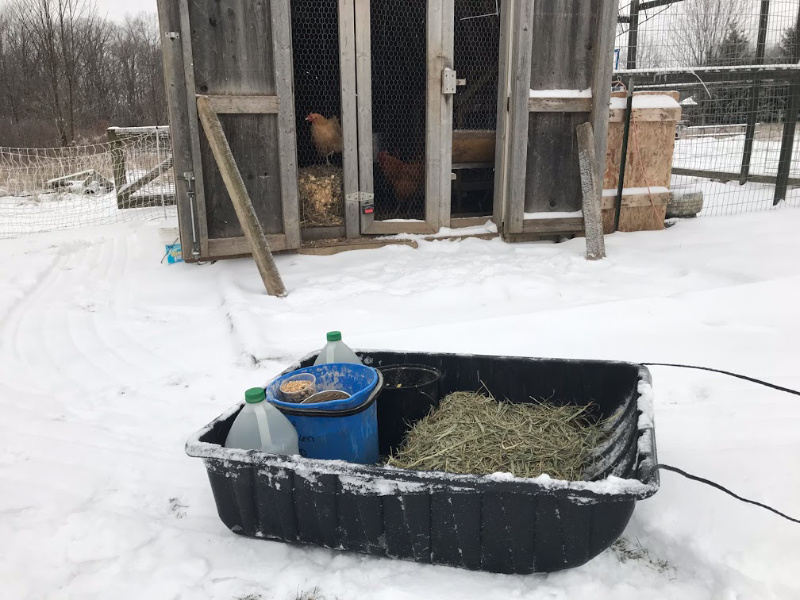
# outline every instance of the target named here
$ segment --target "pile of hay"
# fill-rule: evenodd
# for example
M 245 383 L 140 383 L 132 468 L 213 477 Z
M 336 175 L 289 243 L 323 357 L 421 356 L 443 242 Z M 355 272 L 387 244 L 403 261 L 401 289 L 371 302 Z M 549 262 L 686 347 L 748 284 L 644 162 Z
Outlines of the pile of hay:
M 490 396 L 475 392 L 456 392 L 446 397 L 438 408 L 416 424 L 408 433 L 403 447 L 386 463 L 400 468 L 443 471 L 452 473 L 485 475 L 497 472 L 508 472 L 517 477 L 536 477 L 545 473 L 557 479 L 580 480 L 585 469 L 591 465 L 591 453 L 603 438 L 602 425 L 589 417 L 589 406 L 556 406 L 547 403 L 521 404 L 498 402 Z
M 342 226 L 344 222 L 343 172 L 341 167 L 330 165 L 309 166 L 298 171 L 298 190 L 302 212 L 302 226 L 309 227 Z

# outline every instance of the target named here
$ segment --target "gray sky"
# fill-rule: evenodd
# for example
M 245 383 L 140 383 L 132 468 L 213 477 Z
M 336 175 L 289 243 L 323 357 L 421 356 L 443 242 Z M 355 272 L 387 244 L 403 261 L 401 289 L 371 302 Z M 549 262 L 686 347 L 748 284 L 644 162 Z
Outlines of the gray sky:
M 106 14 L 110 18 L 118 21 L 123 19 L 126 14 L 135 14 L 144 11 L 154 13 L 156 12 L 156 0 L 95 0 L 98 8 L 101 14 Z

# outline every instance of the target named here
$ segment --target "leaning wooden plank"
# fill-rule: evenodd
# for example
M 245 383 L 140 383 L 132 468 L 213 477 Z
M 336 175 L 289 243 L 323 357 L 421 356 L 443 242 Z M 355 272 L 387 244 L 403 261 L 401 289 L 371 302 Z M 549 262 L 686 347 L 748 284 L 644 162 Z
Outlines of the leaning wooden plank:
M 135 193 L 171 169 L 173 164 L 173 159 L 170 155 L 168 158 L 137 180 L 128 184 L 117 190 L 118 201 L 123 202 L 129 199 Z
M 583 198 L 584 227 L 586 239 L 586 257 L 590 260 L 597 260 L 605 258 L 606 254 L 603 233 L 603 223 L 601 209 L 601 196 L 598 192 L 597 175 L 597 159 L 595 149 L 595 141 L 592 126 L 589 122 L 578 126 L 577 131 L 579 154 L 579 166 Z
M 259 222 L 218 117 L 207 97 L 197 96 L 198 114 L 216 162 L 235 209 L 238 218 L 268 293 L 273 296 L 284 297 L 287 293 L 275 263 L 266 238 Z

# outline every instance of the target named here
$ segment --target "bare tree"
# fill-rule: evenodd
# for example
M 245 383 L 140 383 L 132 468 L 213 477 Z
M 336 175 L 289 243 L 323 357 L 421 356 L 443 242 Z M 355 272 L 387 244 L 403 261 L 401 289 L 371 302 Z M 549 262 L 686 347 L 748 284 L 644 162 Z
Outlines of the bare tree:
M 155 16 L 146 14 L 128 18 L 123 24 L 116 24 L 99 16 L 92 0 L 12 0 L 0 9 L 0 145 L 64 145 L 98 139 L 108 125 L 130 126 L 164 124 L 167 119 L 159 31 Z
M 674 17 L 673 28 L 673 39 L 669 49 L 672 59 L 685 66 L 706 66 L 712 64 L 716 58 L 718 50 L 728 34 L 733 29 L 739 29 L 741 25 L 739 21 L 741 15 L 745 14 L 746 0 L 688 0 L 681 3 L 682 12 Z

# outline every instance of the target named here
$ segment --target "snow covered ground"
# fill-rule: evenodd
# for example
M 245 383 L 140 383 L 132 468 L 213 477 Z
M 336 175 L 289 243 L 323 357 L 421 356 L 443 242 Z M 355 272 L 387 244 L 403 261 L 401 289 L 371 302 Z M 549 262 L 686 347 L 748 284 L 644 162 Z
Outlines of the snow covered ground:
M 548 598 L 726 600 L 800 598 L 800 527 L 666 472 L 657 496 L 639 504 L 622 543 L 580 569 L 546 576 L 501 576 L 247 539 L 232 534 L 219 522 L 202 463 L 183 454 L 186 437 L 239 400 L 244 389 L 268 380 L 296 358 L 322 345 L 326 330 L 343 329 L 348 344 L 364 347 L 694 363 L 734 370 L 799 389 L 800 209 L 682 222 L 664 232 L 609 235 L 607 260 L 593 263 L 583 260 L 584 241 L 507 245 L 497 240 L 435 241 L 325 257 L 281 256 L 276 259 L 291 295 L 283 301 L 266 296 L 250 259 L 201 266 L 160 264 L 164 249 L 158 223 L 128 223 L 0 240 L 0 567 L 0 598 L 293 599 L 316 588 L 319 598 L 353 600 Z M 800 405 L 794 397 L 712 374 L 653 368 L 659 459 L 727 485 L 740 493 L 795 514 L 800 513 Z

